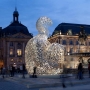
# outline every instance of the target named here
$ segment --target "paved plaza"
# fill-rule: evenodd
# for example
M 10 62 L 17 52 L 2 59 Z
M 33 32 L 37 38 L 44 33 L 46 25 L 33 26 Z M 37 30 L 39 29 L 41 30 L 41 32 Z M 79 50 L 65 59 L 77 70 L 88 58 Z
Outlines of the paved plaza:
M 89 87 L 90 82 L 90 78 L 88 78 L 88 75 L 85 75 L 83 80 L 81 80 L 75 79 L 75 76 L 68 78 L 66 78 L 65 85 L 66 83 L 66 88 L 63 88 L 62 86 L 61 79 L 59 78 L 31 78 L 26 76 L 25 80 L 23 77 L 22 79 L 22 75 L 15 75 L 14 77 L 10 77 L 8 76 L 3 79 L 1 75 L 0 78 L 0 90 L 73 90 L 71 89 L 76 90 L 90 90 Z M 73 85 L 70 84 L 72 83 Z

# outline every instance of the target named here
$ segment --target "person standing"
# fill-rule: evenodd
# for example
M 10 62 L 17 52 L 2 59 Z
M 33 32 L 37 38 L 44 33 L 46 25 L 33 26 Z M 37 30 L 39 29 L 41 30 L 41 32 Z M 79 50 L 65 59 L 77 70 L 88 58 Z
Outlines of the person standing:
M 78 68 L 78 75 L 79 79 L 83 79 L 83 68 L 82 63 L 79 63 Z
M 33 73 L 32 77 L 35 78 L 37 78 L 36 71 L 37 67 L 33 67 Z
M 3 65 L 1 67 L 1 74 L 2 76 Z
M 90 61 L 88 65 L 88 67 L 89 77 L 90 79 Z
M 14 77 L 15 68 L 16 67 L 12 66 L 12 77 Z
M 23 63 L 22 68 L 22 76 L 23 74 L 22 78 L 25 78 L 25 65 Z
M 3 79 L 5 76 L 5 71 L 6 73 L 5 67 L 3 67 L 2 71 L 2 75 Z

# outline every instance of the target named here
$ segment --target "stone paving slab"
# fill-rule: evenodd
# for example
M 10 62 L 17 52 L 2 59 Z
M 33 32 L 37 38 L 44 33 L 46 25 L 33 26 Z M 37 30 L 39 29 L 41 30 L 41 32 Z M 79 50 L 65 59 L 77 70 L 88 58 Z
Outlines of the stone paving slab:
M 30 78 L 26 77 L 24 80 L 22 77 L 9 77 L 5 78 L 5 80 L 15 82 L 21 84 L 30 89 L 35 88 L 41 88 L 54 87 L 62 87 L 62 83 L 60 79 L 56 79 L 46 78 Z M 82 80 L 75 79 L 75 77 L 71 78 L 67 78 L 65 82 L 65 83 L 67 86 L 71 86 L 71 82 L 74 86 L 80 85 L 82 85 L 89 84 L 90 82 L 90 78 L 86 77 Z

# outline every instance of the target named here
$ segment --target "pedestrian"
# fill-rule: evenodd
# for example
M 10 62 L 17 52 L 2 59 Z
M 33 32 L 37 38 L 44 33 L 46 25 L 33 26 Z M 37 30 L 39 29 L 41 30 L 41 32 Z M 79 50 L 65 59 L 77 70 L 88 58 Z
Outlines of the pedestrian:
M 12 78 L 12 66 L 9 67 L 10 75 Z
M 2 77 L 5 78 L 5 74 L 6 70 L 5 72 L 5 67 L 3 67 L 2 72 Z
M 66 80 L 66 74 L 67 76 L 66 72 L 66 68 L 63 64 L 63 72 L 61 76 L 62 87 L 65 88 L 66 88 L 65 82 Z
M 88 67 L 89 77 L 90 79 L 90 61 L 88 65 Z
M 3 65 L 1 67 L 1 74 L 2 76 Z
M 32 77 L 35 78 L 37 78 L 36 71 L 37 67 L 33 67 L 33 73 Z
M 16 67 L 12 66 L 12 77 L 14 77 L 15 68 Z
M 83 68 L 82 63 L 79 63 L 78 68 L 78 77 L 80 80 L 83 79 Z
M 25 65 L 23 63 L 22 68 L 22 76 L 23 74 L 22 78 L 25 78 Z
M 20 67 L 20 73 L 22 73 L 23 68 L 21 64 Z

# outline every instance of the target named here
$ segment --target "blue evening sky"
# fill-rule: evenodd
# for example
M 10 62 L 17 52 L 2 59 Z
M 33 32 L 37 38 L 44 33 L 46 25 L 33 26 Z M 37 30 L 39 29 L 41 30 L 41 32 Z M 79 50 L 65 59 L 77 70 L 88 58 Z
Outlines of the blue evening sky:
M 38 18 L 42 16 L 46 16 L 50 18 L 53 22 L 52 26 L 49 28 L 49 32 L 51 35 L 57 25 L 63 22 L 68 23 L 72 23 L 85 24 L 89 24 L 90 26 L 90 0 L 0 0 L 0 27 L 4 28 L 10 24 L 13 19 L 13 11 L 15 10 L 15 6 L 17 6 L 17 9 L 19 13 L 19 21 L 26 26 L 27 26 L 28 29 L 30 33 L 32 33 L 34 36 L 38 34 L 37 30 L 36 29 L 36 22 Z

